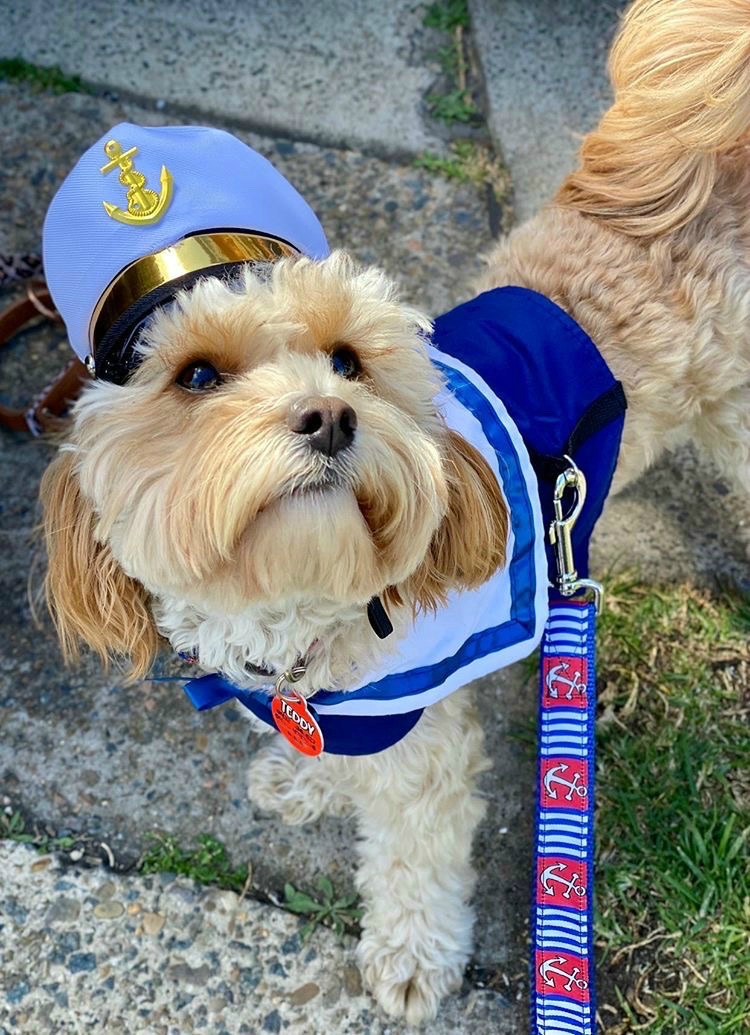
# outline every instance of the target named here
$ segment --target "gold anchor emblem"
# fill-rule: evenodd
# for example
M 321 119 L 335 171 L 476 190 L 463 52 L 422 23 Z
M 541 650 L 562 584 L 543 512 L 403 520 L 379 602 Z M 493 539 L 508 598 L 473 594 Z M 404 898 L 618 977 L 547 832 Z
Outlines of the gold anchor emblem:
M 163 215 L 171 200 L 173 184 L 172 174 L 162 164 L 160 176 L 161 194 L 146 187 L 146 177 L 133 168 L 133 158 L 138 149 L 134 146 L 125 151 L 116 140 L 110 140 L 104 146 L 105 152 L 110 159 L 101 169 L 101 173 L 106 175 L 116 168 L 120 169 L 119 179 L 121 184 L 127 188 L 127 212 L 105 201 L 103 205 L 108 216 L 122 223 L 130 225 L 145 225 L 157 222 Z

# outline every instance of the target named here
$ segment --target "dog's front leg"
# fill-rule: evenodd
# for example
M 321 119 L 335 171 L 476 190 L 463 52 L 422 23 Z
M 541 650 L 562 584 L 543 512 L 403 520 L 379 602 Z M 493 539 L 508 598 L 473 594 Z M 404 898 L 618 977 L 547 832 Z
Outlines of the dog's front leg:
M 350 810 L 351 804 L 346 794 L 346 782 L 340 778 L 345 759 L 329 755 L 312 758 L 300 754 L 278 734 L 271 734 L 267 743 L 262 746 L 250 764 L 248 775 L 248 796 L 253 804 L 267 811 L 277 813 L 286 824 L 299 825 L 315 821 L 322 815 L 341 815 Z
M 489 766 L 483 752 L 483 736 L 470 690 L 465 689 L 427 710 L 414 730 L 396 746 L 378 755 L 350 760 L 351 776 L 348 788 L 359 817 L 361 865 L 356 879 L 365 905 L 362 936 L 358 951 L 363 977 L 382 1009 L 415 1024 L 434 1016 L 442 996 L 459 986 L 472 948 L 473 911 L 468 903 L 476 879 L 470 860 L 472 835 L 485 809 L 475 789 L 475 776 Z

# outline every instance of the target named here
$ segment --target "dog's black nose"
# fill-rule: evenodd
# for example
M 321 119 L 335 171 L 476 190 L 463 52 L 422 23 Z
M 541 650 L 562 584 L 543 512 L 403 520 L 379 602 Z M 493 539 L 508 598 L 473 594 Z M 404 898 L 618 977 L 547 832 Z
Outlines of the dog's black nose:
M 288 425 L 293 432 L 307 436 L 310 447 L 332 457 L 350 446 L 353 442 L 357 425 L 357 416 L 353 408 L 337 397 L 310 396 L 296 401 L 290 408 L 287 420 Z

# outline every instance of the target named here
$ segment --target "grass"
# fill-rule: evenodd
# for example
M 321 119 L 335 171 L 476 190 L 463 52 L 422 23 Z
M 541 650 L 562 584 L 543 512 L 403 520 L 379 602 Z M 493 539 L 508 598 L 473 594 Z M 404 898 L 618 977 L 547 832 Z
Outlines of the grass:
M 210 835 L 205 834 L 198 836 L 196 848 L 186 849 L 181 846 L 175 837 L 167 835 L 150 835 L 149 844 L 138 865 L 139 872 L 146 874 L 166 872 L 184 876 L 206 885 L 220 886 L 240 893 L 244 890 L 248 876 L 248 867 L 232 868 L 225 846 Z
M 443 0 L 439 3 L 433 3 L 428 9 L 423 21 L 424 26 L 444 32 L 454 32 L 457 28 L 465 29 L 469 27 L 468 0 Z
M 225 848 L 218 840 L 205 834 L 199 837 L 197 849 L 184 849 L 172 836 L 152 835 L 150 845 L 142 857 L 137 869 L 144 874 L 166 872 L 184 876 L 206 885 L 212 885 L 230 889 L 245 896 L 253 878 L 250 867 L 237 869 L 232 867 Z M 309 917 L 299 930 L 302 940 L 306 939 L 318 925 L 329 926 L 340 936 L 355 927 L 361 916 L 361 910 L 355 907 L 357 894 L 338 896 L 329 877 L 319 876 L 316 887 L 321 894 L 320 898 L 297 889 L 290 883 L 285 884 L 283 901 L 277 904 L 291 912 Z
M 451 144 L 452 157 L 448 158 L 438 156 L 428 152 L 418 157 L 414 163 L 416 167 L 456 180 L 479 185 L 489 183 L 498 198 L 506 196 L 510 188 L 509 176 L 505 167 L 487 148 L 469 140 L 459 140 Z
M 746 851 L 750 826 L 750 753 L 748 680 L 750 676 L 750 605 L 746 599 L 728 594 L 717 597 L 688 586 L 655 591 L 623 576 L 608 585 L 607 607 L 600 623 L 600 688 L 598 816 L 597 941 L 603 956 L 600 1012 L 610 1035 L 648 1030 L 649 1035 L 733 1035 L 750 1027 L 750 1007 L 745 994 L 750 985 L 750 876 Z
M 431 116 L 449 125 L 466 127 L 455 131 L 453 135 L 462 134 L 461 138 L 453 141 L 451 145 L 452 154 L 447 157 L 426 153 L 414 160 L 416 167 L 455 180 L 489 187 L 504 223 L 509 214 L 510 179 L 506 168 L 488 145 L 467 138 L 482 126 L 482 117 L 473 99 L 469 83 L 470 73 L 470 61 L 466 46 L 466 32 L 470 26 L 467 0 L 442 0 L 429 6 L 422 23 L 427 27 L 449 35 L 449 42 L 434 53 L 442 71 L 442 91 L 431 94 L 426 98 Z
M 252 883 L 252 867 L 233 867 L 223 844 L 209 834 L 200 835 L 194 848 L 185 848 L 172 835 L 152 834 L 136 868 L 140 874 L 168 873 L 186 877 L 207 886 L 214 886 L 234 891 L 244 898 Z M 283 902 L 275 903 L 290 912 L 308 917 L 299 930 L 304 941 L 319 925 L 331 927 L 339 936 L 355 931 L 363 911 L 356 907 L 357 894 L 338 895 L 330 879 L 322 874 L 316 883 L 318 897 L 295 888 L 290 882 L 285 885 Z M 43 854 L 55 851 L 68 851 L 76 845 L 75 839 L 68 837 L 52 837 L 28 831 L 21 814 L 15 811 L 0 812 L 0 838 L 33 845 Z
M 469 25 L 467 0 L 443 0 L 430 6 L 423 20 L 425 26 L 450 35 L 451 39 L 449 44 L 439 48 L 434 55 L 440 65 L 449 86 L 444 92 L 428 95 L 427 104 L 432 116 L 448 124 L 459 123 L 465 124 L 478 123 L 480 117 L 467 84 L 467 58 L 465 46 L 465 31 Z
M 184 876 L 206 885 L 212 885 L 230 889 L 245 896 L 251 883 L 252 875 L 250 868 L 233 868 L 224 846 L 212 836 L 204 834 L 199 837 L 197 849 L 184 849 L 172 836 L 152 835 L 149 846 L 141 859 L 138 868 L 144 874 L 166 872 Z M 321 895 L 319 899 L 287 883 L 284 888 L 284 900 L 279 904 L 290 912 L 307 916 L 309 920 L 299 929 L 302 940 L 306 939 L 318 925 L 330 926 L 340 936 L 357 924 L 362 912 L 354 906 L 358 895 L 338 896 L 328 876 L 320 876 L 316 886 Z
M 90 92 L 90 88 L 83 84 L 79 76 L 67 74 L 57 66 L 47 67 L 37 65 L 17 57 L 8 59 L 0 59 L 0 79 L 12 82 L 28 82 L 40 90 L 45 89 L 57 94 L 73 92 Z
M 457 87 L 442 94 L 433 94 L 428 96 L 427 101 L 430 112 L 433 117 L 448 123 L 458 122 L 468 124 L 476 121 L 477 117 L 476 109 L 467 90 Z
M 11 840 L 35 846 L 42 853 L 71 850 L 76 844 L 75 838 L 65 836 L 61 837 L 53 837 L 40 833 L 34 833 L 27 830 L 23 818 L 20 813 L 11 810 L 0 812 L 0 840 Z

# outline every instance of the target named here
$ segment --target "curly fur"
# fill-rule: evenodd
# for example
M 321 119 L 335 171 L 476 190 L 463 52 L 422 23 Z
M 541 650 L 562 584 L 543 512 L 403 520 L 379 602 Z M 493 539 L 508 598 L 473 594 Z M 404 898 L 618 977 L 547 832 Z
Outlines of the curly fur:
M 320 640 L 302 691 L 342 685 L 378 660 L 364 609 L 373 592 L 384 595 L 401 631 L 420 607 L 439 607 L 448 587 L 478 585 L 503 564 L 508 514 L 482 459 L 441 425 L 433 404 L 438 385 L 423 350 L 424 317 L 401 305 L 382 273 L 358 270 L 339 254 L 322 263 L 283 261 L 269 270 L 252 269 L 234 286 L 206 280 L 153 320 L 142 341 L 143 363 L 127 387 L 93 384 L 76 407 L 69 441 L 42 484 L 49 555 L 48 595 L 66 651 L 85 641 L 100 653 L 131 653 L 136 672 L 144 672 L 157 646 L 157 629 L 176 647 L 198 652 L 202 664 L 240 676 L 248 660 L 283 669 Z M 580 168 L 565 181 L 552 204 L 496 246 L 480 289 L 513 283 L 542 292 L 568 311 L 596 342 L 630 400 L 617 485 L 633 479 L 671 444 L 692 437 L 750 494 L 750 154 L 750 23 L 747 0 L 635 0 L 611 53 L 614 104 L 582 145 Z M 366 906 L 358 958 L 368 985 L 386 1012 L 416 1023 L 434 1015 L 441 997 L 458 985 L 471 948 L 471 836 L 483 812 L 474 784 L 487 763 L 469 689 L 433 706 L 405 740 L 375 757 L 306 759 L 276 740 L 257 755 L 250 768 L 250 797 L 289 822 L 305 822 L 325 811 L 354 810 L 360 827 L 358 883 Z M 291 404 L 307 394 L 338 396 L 358 413 L 357 448 L 335 465 L 301 447 L 285 423 Z M 226 374 L 225 384 L 209 398 L 188 397 L 173 381 L 189 361 L 208 357 Z M 345 381 L 333 373 L 327 355 L 341 341 L 356 349 L 365 371 L 361 380 Z

